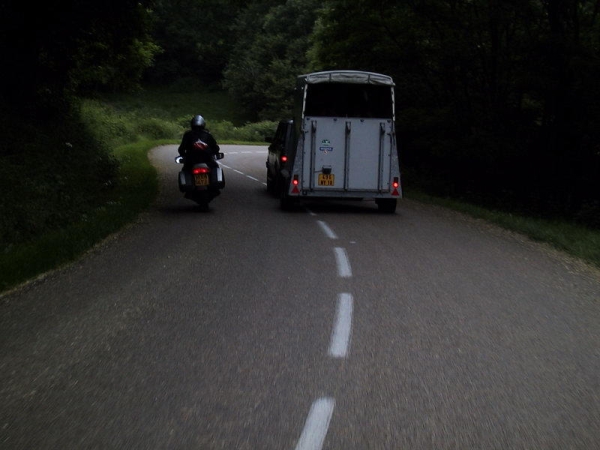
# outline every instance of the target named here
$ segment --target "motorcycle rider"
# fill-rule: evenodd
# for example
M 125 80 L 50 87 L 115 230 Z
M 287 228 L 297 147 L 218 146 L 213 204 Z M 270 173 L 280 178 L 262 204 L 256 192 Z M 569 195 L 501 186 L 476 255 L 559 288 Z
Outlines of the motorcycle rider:
M 206 128 L 206 123 L 204 118 L 200 115 L 196 115 L 190 120 L 191 129 L 185 132 L 178 150 L 179 155 L 184 157 L 184 163 L 183 170 L 191 170 L 194 164 L 201 163 L 205 163 L 211 168 L 219 167 L 215 160 L 215 156 L 219 153 L 220 148 L 212 134 Z
M 200 115 L 196 115 L 190 120 L 191 129 L 185 132 L 178 150 L 179 155 L 184 158 L 183 171 L 191 171 L 195 164 L 204 163 L 213 168 L 219 168 L 215 158 L 221 149 L 212 135 L 206 128 L 206 123 L 204 118 Z M 211 198 L 221 194 L 218 188 L 208 187 L 211 194 Z M 185 197 L 190 199 L 190 193 L 186 192 Z

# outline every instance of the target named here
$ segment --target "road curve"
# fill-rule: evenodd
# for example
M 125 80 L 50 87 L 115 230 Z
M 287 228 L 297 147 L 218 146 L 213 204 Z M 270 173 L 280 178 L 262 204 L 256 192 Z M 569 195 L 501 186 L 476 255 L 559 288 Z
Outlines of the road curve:
M 0 298 L 0 448 L 21 449 L 148 449 L 463 449 L 600 448 L 600 274 L 594 269 L 522 237 L 447 210 L 402 200 L 395 215 L 378 215 L 375 203 L 307 203 L 291 214 L 279 210 L 277 200 L 265 194 L 265 147 L 223 146 L 227 187 L 204 214 L 177 191 L 175 146 L 163 146 L 150 153 L 162 179 L 158 201 L 139 220 L 73 264 Z

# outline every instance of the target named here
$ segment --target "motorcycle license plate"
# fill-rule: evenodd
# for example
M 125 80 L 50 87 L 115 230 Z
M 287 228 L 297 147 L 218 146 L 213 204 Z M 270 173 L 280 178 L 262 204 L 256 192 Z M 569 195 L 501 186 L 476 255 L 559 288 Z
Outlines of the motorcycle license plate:
M 326 174 L 320 173 L 318 176 L 318 185 L 321 186 L 334 186 L 335 179 L 335 175 L 333 174 Z
M 196 174 L 194 175 L 195 179 L 195 185 L 198 186 L 208 186 L 209 184 L 209 175 L 207 174 Z

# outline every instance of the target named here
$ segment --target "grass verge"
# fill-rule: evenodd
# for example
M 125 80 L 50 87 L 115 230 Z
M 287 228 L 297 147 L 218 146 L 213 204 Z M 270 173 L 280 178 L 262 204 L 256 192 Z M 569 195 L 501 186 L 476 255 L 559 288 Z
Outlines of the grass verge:
M 555 248 L 580 259 L 590 264 L 600 268 L 600 230 L 596 230 L 565 221 L 544 219 L 512 214 L 488 209 L 454 199 L 436 197 L 417 191 L 411 190 L 407 192 L 407 197 L 424 203 L 433 204 L 464 213 L 475 218 L 479 218 L 498 225 L 506 229 L 520 233 L 535 241 L 546 243 L 551 245 Z
M 50 231 L 26 243 L 13 245 L 0 254 L 0 293 L 40 274 L 73 261 L 106 237 L 134 220 L 140 212 L 146 209 L 156 196 L 158 185 L 156 170 L 150 163 L 147 157 L 148 150 L 158 145 L 171 142 L 157 141 L 141 141 L 134 144 L 118 147 L 113 153 L 120 163 L 119 175 L 114 187 L 104 204 L 94 209 L 79 221 L 63 228 Z

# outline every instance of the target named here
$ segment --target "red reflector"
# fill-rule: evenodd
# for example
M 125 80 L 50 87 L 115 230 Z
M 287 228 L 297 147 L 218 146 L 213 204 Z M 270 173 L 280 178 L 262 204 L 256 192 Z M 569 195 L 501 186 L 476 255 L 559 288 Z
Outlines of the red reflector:
M 287 156 L 283 155 L 281 157 L 281 162 L 287 162 L 288 159 Z
M 199 174 L 206 174 L 210 172 L 210 170 L 211 169 L 202 167 L 200 168 L 193 168 L 192 172 L 194 175 Z

